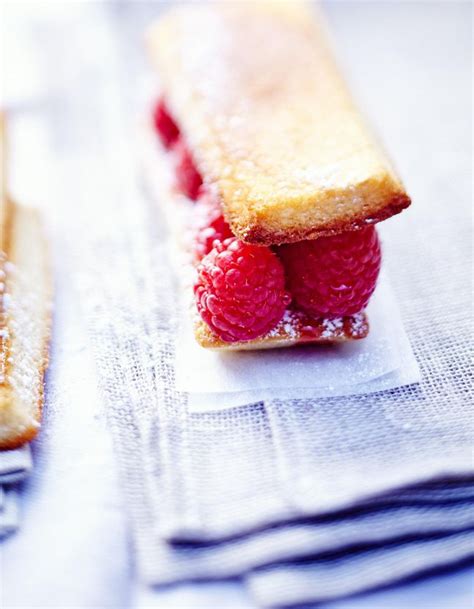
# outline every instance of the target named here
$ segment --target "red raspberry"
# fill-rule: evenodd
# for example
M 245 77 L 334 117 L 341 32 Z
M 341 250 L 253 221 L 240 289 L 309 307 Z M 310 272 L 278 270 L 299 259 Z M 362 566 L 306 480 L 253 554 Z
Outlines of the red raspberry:
M 375 288 L 381 264 L 381 248 L 375 228 L 371 226 L 357 231 L 343 233 L 339 235 L 284 245 L 278 248 L 278 253 L 283 261 L 287 278 L 287 284 L 295 303 L 303 310 L 312 316 L 338 316 L 353 315 L 365 308 Z
M 196 207 L 196 232 L 194 246 L 195 259 L 199 261 L 212 250 L 215 240 L 221 241 L 234 236 L 228 224 L 223 215 L 221 204 L 218 196 L 210 191 L 201 191 Z
M 178 127 L 169 113 L 163 98 L 160 98 L 156 104 L 153 113 L 153 120 L 155 128 L 163 145 L 166 149 L 170 148 L 172 144 L 178 140 L 180 132 Z
M 233 342 L 252 339 L 265 335 L 280 321 L 290 298 L 284 288 L 284 270 L 278 258 L 269 248 L 246 244 L 234 237 L 221 242 L 217 242 L 209 254 L 204 257 L 198 268 L 198 275 L 194 288 L 196 303 L 199 314 L 212 330 L 224 341 Z
M 173 151 L 175 167 L 175 173 L 177 182 L 177 186 L 182 193 L 193 200 L 197 199 L 198 194 L 202 183 L 202 179 L 195 165 L 189 150 L 183 139 L 179 139 L 173 147 Z

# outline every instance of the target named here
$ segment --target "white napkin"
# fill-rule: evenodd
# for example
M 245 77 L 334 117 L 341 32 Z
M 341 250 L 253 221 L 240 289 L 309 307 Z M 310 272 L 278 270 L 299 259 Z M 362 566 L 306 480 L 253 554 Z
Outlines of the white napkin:
M 404 330 L 397 305 L 386 275 L 382 272 L 379 284 L 368 308 L 370 332 L 366 339 L 338 345 L 319 345 L 253 352 L 235 352 L 221 353 L 203 349 L 196 343 L 187 311 L 181 314 L 181 325 L 176 356 L 176 381 L 178 390 L 188 393 L 188 403 L 191 411 L 198 412 L 221 410 L 271 399 L 308 398 L 363 394 L 389 389 L 420 381 L 419 368 Z

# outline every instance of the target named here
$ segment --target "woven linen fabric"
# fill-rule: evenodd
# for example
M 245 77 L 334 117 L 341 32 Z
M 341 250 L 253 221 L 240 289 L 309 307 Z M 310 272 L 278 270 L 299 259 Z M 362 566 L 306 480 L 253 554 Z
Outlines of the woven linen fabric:
M 312 401 L 259 404 L 219 413 L 188 414 L 185 396 L 173 389 L 174 294 L 159 226 L 138 193 L 129 191 L 114 199 L 114 230 L 96 220 L 87 255 L 79 251 L 78 279 L 98 362 L 99 380 L 104 390 L 135 529 L 140 574 L 147 582 L 159 584 L 198 579 L 211 579 L 248 574 L 249 587 L 262 607 L 276 604 L 274 578 L 299 582 L 290 586 L 301 603 L 333 597 L 338 573 L 359 573 L 341 591 L 342 596 L 465 559 L 472 553 L 460 532 L 473 528 L 469 445 L 471 434 L 470 385 L 461 383 L 450 393 L 449 408 L 436 400 L 438 389 L 435 383 L 371 395 Z M 309 574 L 308 564 L 336 579 L 317 593 L 294 574 L 300 559 L 319 558 L 304 565 L 304 573 Z M 345 552 L 347 559 L 324 565 L 330 552 Z M 85 192 L 83 209 L 86 214 L 92 193 Z M 94 186 L 94 195 L 111 198 Z M 443 484 L 428 481 L 441 477 L 448 480 Z M 372 551 L 356 551 L 361 545 L 372 547 Z M 382 572 L 377 564 L 388 565 Z
M 406 328 L 422 370 L 422 384 L 372 395 L 299 401 L 276 401 L 206 414 L 189 414 L 185 396 L 174 389 L 175 295 L 161 221 L 134 186 L 127 137 L 117 138 L 119 115 L 108 159 L 89 159 L 82 170 L 76 163 L 73 178 L 84 186 L 76 195 L 75 224 L 66 224 L 71 236 L 71 267 L 80 295 L 114 440 L 136 551 L 137 572 L 141 580 L 153 584 L 239 575 L 244 577 L 256 603 L 265 606 L 322 601 L 385 585 L 426 572 L 466 562 L 472 555 L 472 427 L 473 379 L 469 365 L 471 296 L 468 173 L 461 159 L 469 157 L 459 105 L 462 95 L 444 94 L 423 81 L 416 89 L 424 113 L 406 107 L 399 141 L 394 131 L 387 134 L 398 143 L 398 156 L 418 171 L 411 174 L 414 208 L 382 227 L 386 265 L 400 302 Z M 109 124 L 117 101 L 108 99 L 102 118 Z M 400 55 L 391 67 L 407 70 L 412 57 Z M 379 90 L 372 90 L 376 102 L 396 111 Z M 423 150 L 401 144 L 414 138 L 423 142 Z M 451 62 L 444 66 L 440 54 L 437 66 L 453 75 Z M 439 107 L 450 123 L 439 121 Z

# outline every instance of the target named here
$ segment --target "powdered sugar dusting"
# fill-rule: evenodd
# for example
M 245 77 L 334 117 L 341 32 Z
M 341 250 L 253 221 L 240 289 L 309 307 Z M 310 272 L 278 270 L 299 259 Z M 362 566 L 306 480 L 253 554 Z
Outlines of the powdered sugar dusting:
M 286 309 L 281 320 L 265 337 L 272 338 L 282 336 L 286 336 L 290 339 L 298 339 L 300 335 L 298 328 L 299 322 L 293 311 Z
M 367 317 L 363 311 L 354 316 L 333 318 L 312 318 L 301 311 L 290 309 L 286 310 L 282 319 L 264 338 L 283 338 L 300 342 L 329 342 L 347 339 L 356 339 L 365 337 L 368 332 L 368 326 Z
M 323 331 L 321 335 L 324 338 L 330 338 L 336 335 L 338 330 L 342 330 L 340 329 L 343 328 L 343 318 L 335 318 L 333 319 L 323 319 L 322 321 Z
M 355 335 L 365 335 L 367 331 L 367 319 L 364 313 L 361 312 L 352 317 L 353 323 L 352 328 Z

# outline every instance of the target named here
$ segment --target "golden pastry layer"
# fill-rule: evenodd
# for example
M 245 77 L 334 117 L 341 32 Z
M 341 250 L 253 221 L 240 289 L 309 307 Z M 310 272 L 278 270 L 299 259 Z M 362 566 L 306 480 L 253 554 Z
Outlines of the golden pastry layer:
M 158 70 L 164 95 L 186 138 L 205 181 L 216 184 L 221 197 L 225 214 L 235 235 L 244 241 L 269 245 L 298 241 L 355 229 L 387 218 L 408 206 L 410 200 L 389 162 L 367 129 L 336 66 L 322 25 L 304 2 L 293 1 L 218 3 L 180 7 L 170 12 L 150 29 L 148 40 L 150 52 Z

